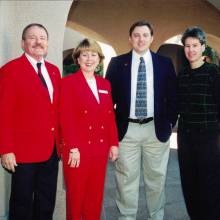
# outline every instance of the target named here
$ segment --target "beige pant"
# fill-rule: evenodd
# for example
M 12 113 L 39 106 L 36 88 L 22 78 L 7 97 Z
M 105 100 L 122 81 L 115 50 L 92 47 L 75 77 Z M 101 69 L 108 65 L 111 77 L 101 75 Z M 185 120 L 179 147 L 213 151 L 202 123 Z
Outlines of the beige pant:
M 167 165 L 170 151 L 169 146 L 169 141 L 163 143 L 158 140 L 155 134 L 154 120 L 146 124 L 129 123 L 128 129 L 126 135 L 120 143 L 119 152 L 119 157 L 115 164 L 116 166 L 116 202 L 121 214 L 119 218 L 121 220 L 135 220 L 138 207 L 139 185 L 141 166 L 143 167 L 143 172 L 147 204 L 147 208 L 149 215 L 146 219 L 151 220 L 162 220 L 164 216 L 165 194 L 165 184 L 167 169 Z

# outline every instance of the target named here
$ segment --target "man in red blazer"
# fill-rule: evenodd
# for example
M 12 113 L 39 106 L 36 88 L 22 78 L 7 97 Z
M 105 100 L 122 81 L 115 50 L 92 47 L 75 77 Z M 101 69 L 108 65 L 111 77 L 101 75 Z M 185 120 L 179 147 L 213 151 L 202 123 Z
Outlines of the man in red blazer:
M 52 220 L 55 203 L 58 168 L 59 143 L 58 126 L 58 98 L 59 92 L 60 74 L 57 67 L 45 61 L 44 58 L 47 54 L 48 42 L 48 33 L 44 25 L 33 23 L 24 28 L 22 35 L 22 40 L 21 44 L 24 51 L 22 56 L 7 63 L 0 70 L 0 153 L 2 166 L 7 170 L 12 173 L 11 193 L 9 207 L 9 220 L 27 220 L 31 219 L 38 220 Z

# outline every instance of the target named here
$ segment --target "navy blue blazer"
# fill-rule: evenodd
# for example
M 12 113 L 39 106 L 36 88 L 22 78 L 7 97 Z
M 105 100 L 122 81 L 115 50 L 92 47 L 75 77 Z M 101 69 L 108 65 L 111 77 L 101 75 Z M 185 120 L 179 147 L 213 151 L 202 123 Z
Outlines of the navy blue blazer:
M 170 136 L 177 119 L 176 93 L 176 89 L 177 85 L 175 71 L 171 59 L 162 56 L 151 52 L 153 64 L 154 84 L 154 116 L 155 130 L 157 138 L 162 142 L 166 142 Z M 112 94 L 113 102 L 115 106 L 116 120 L 117 124 L 119 140 L 121 141 L 127 131 L 128 125 L 128 120 L 130 113 L 131 87 L 131 72 L 132 54 L 132 50 L 128 53 L 112 58 L 107 69 L 106 78 L 110 81 L 112 90 Z

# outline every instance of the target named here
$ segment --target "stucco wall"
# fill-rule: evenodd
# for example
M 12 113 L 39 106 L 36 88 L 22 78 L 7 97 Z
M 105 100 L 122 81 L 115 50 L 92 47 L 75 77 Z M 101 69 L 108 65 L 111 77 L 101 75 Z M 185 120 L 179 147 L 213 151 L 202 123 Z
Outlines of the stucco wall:
M 1 38 L 0 45 L 0 66 L 9 60 L 20 55 L 22 51 L 20 47 L 21 35 L 23 28 L 28 24 L 34 22 L 41 23 L 47 27 L 49 34 L 49 50 L 48 54 L 47 59 L 62 68 L 62 60 L 63 42 L 65 26 L 69 10 L 73 0 L 47 1 L 20 1 L 0 1 L 0 34 Z

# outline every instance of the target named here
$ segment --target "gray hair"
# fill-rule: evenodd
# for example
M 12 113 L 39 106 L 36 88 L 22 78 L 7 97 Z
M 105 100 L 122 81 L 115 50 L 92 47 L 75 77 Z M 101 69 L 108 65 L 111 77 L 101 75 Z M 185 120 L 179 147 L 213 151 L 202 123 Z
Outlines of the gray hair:
M 206 35 L 204 31 L 199 27 L 195 26 L 191 27 L 188 27 L 183 34 L 181 40 L 182 44 L 185 45 L 185 42 L 188 37 L 196 38 L 200 41 L 201 45 L 205 44 L 206 46 Z

